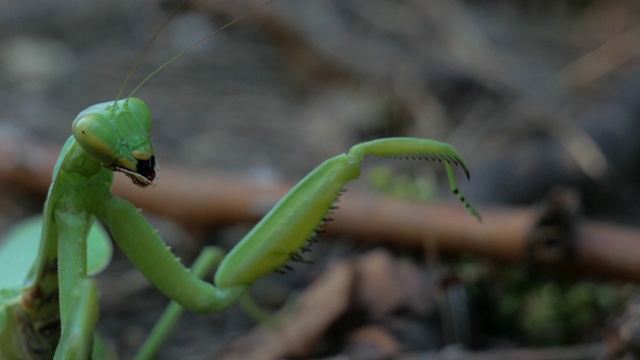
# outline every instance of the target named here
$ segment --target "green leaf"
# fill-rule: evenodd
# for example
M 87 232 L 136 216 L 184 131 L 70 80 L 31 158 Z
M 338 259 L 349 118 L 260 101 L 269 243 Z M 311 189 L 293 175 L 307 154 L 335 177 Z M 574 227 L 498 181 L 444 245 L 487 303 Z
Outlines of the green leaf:
M 43 221 L 43 216 L 34 216 L 19 223 L 10 230 L 0 242 L 0 289 L 13 288 L 20 288 L 37 256 L 41 236 Z M 109 264 L 112 254 L 112 243 L 106 231 L 98 222 L 94 222 L 88 237 L 87 248 L 88 255 L 87 260 L 88 274 L 93 275 L 102 271 Z
M 111 240 L 107 232 L 104 228 L 98 221 L 95 221 L 89 233 L 87 241 L 87 268 L 88 276 L 96 275 L 104 270 L 108 265 L 112 257 L 113 249 Z

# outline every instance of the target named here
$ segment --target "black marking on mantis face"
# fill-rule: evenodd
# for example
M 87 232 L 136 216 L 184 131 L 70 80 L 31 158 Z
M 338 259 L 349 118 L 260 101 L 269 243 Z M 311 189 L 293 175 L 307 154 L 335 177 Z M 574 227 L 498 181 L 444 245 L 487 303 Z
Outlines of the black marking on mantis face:
M 143 188 L 153 184 L 157 174 L 156 172 L 157 168 L 157 165 L 155 161 L 155 157 L 151 156 L 149 159 L 145 160 L 136 159 L 137 161 L 136 168 L 135 172 L 124 167 L 114 164 L 105 164 L 104 166 L 110 170 L 115 171 L 121 172 L 131 179 L 134 184 L 138 186 Z

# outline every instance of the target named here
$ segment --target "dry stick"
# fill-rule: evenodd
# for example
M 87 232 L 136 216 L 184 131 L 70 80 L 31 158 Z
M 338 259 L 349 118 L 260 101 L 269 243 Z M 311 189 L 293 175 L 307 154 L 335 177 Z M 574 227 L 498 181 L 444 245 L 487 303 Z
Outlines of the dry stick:
M 458 203 L 416 203 L 386 199 L 380 196 L 350 192 L 343 196 L 335 221 L 326 228 L 330 234 L 342 234 L 372 242 L 408 247 L 422 247 L 429 243 L 446 252 L 466 252 L 501 260 L 516 262 L 525 261 L 533 227 L 539 217 L 536 210 L 520 208 L 482 209 L 483 223 L 477 223 Z M 271 206 L 290 189 L 289 185 L 280 184 L 264 185 L 253 183 L 246 178 L 199 172 L 163 164 L 161 180 L 156 188 L 142 190 L 134 186 L 123 176 L 116 176 L 114 192 L 145 209 L 171 218 L 190 227 L 196 228 L 227 225 L 240 222 L 250 222 L 259 220 Z M 568 263 L 550 258 L 537 259 L 543 264 L 558 263 L 572 269 L 638 281 L 640 277 L 640 230 L 587 221 L 577 224 L 577 235 L 574 241 L 575 255 Z M 55 146 L 43 144 L 28 138 L 0 131 L 0 177 L 3 181 L 43 195 L 48 188 L 57 152 Z
M 530 360 L 550 359 L 561 360 L 588 360 L 602 358 L 607 352 L 606 346 L 602 344 L 589 344 L 585 345 L 579 345 L 558 347 L 536 348 L 503 349 L 499 349 L 476 351 L 462 351 L 452 354 L 449 352 L 441 352 L 417 354 L 407 354 L 402 357 L 405 360 L 445 360 L 454 358 L 458 360 L 484 360 L 507 359 Z

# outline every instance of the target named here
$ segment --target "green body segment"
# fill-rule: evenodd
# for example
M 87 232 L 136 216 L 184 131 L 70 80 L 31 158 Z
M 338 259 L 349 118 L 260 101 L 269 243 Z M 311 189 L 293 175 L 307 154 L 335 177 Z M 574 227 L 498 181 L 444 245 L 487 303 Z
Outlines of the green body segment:
M 343 186 L 349 181 L 358 177 L 360 173 L 359 163 L 343 154 L 327 160 L 301 180 L 229 253 L 216 273 L 215 284 L 221 288 L 243 285 L 249 285 L 258 279 L 278 269 L 291 259 L 292 255 L 298 252 L 308 239 L 335 200 Z
M 469 171 L 463 159 L 454 147 L 447 143 L 428 139 L 406 138 L 384 138 L 358 144 L 353 146 L 349 153 L 357 157 L 361 158 L 366 155 L 372 155 L 380 157 L 415 157 L 443 161 L 447 163 L 453 163 L 460 166 L 469 177 Z
M 478 221 L 482 221 L 481 215 L 469 202 L 459 190 L 452 167 L 452 165 L 459 166 L 465 173 L 468 180 L 470 176 L 469 170 L 464 160 L 455 148 L 448 143 L 427 139 L 403 138 L 385 138 L 362 143 L 356 145 L 352 147 L 349 153 L 350 155 L 360 159 L 366 155 L 372 155 L 382 157 L 401 157 L 434 160 L 444 162 L 445 168 L 452 192 L 463 204 L 472 216 L 476 217 Z
M 85 278 L 78 282 L 76 286 L 71 293 L 73 307 L 74 311 L 69 316 L 61 338 L 55 354 L 54 359 L 67 360 L 76 359 L 81 360 L 90 358 L 94 329 L 98 320 L 98 293 L 97 286 L 94 280 Z
M 240 295 L 245 291 L 245 287 L 236 287 L 219 290 L 211 284 L 199 279 L 185 268 L 135 207 L 125 200 L 116 197 L 112 197 L 95 209 L 97 216 L 105 221 L 118 245 L 131 261 L 145 276 L 155 286 L 166 295 L 188 309 L 199 312 L 212 312 L 222 310 L 235 302 Z
M 432 154 L 449 155 L 453 157 L 460 157 L 455 148 L 447 143 L 434 140 L 426 139 L 399 137 L 394 138 L 386 138 L 369 141 L 354 145 L 349 152 L 354 157 L 361 158 L 366 155 L 385 156 L 399 156 L 415 154 Z

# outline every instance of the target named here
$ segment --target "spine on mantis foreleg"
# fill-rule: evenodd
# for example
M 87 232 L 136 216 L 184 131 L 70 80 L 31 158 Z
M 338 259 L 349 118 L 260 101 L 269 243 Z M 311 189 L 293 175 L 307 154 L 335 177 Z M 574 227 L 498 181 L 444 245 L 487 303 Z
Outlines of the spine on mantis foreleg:
M 358 177 L 360 173 L 359 161 L 355 161 L 347 155 L 343 154 L 325 161 L 304 178 L 284 197 L 274 207 L 231 251 L 224 260 L 217 272 L 215 278 L 216 285 L 223 288 L 228 286 L 249 285 L 258 279 L 281 268 L 284 264 L 296 256 L 315 230 L 319 227 L 329 209 L 335 201 L 345 183 Z
M 465 172 L 468 180 L 470 175 L 467 165 L 461 156 L 453 146 L 447 143 L 427 139 L 405 138 L 386 138 L 363 143 L 353 146 L 349 153 L 351 155 L 361 159 L 364 155 L 374 155 L 380 157 L 424 159 L 440 161 L 444 163 L 451 189 L 454 194 L 464 205 L 470 213 L 481 222 L 481 216 L 477 210 L 472 206 L 458 188 L 451 164 L 458 166 Z
M 460 166 L 468 176 L 468 170 L 464 161 L 458 153 L 451 145 L 437 141 L 411 138 L 387 138 L 354 145 L 347 154 L 337 156 L 324 162 L 297 184 L 251 231 L 227 256 L 216 273 L 215 282 L 220 287 L 243 285 L 248 285 L 263 276 L 280 268 L 289 260 L 295 257 L 305 243 L 322 222 L 325 215 L 329 210 L 345 184 L 349 181 L 358 177 L 360 172 L 360 163 L 367 154 L 382 157 L 423 158 L 444 161 L 453 191 L 473 215 L 480 219 L 478 212 L 473 208 L 459 191 L 450 164 Z

